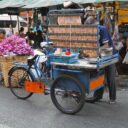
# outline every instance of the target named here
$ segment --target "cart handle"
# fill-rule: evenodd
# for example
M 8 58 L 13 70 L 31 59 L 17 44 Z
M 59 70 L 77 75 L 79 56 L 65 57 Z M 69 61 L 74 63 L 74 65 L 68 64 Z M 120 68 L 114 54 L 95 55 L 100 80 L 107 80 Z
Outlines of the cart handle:
M 65 9 L 61 10 L 52 10 L 48 12 L 48 15 L 53 12 L 78 12 L 91 11 L 97 11 L 99 10 L 91 9 Z

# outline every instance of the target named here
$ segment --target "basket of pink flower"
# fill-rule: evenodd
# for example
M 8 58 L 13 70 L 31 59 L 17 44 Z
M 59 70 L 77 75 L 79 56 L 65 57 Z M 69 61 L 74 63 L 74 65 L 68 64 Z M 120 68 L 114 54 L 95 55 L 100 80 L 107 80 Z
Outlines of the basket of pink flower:
M 21 38 L 17 37 L 19 36 L 14 36 L 14 35 L 10 37 L 3 40 L 0 44 L 0 60 L 2 67 L 2 71 L 4 80 L 4 84 L 7 88 L 9 86 L 8 81 L 8 73 L 10 69 L 13 65 L 12 66 L 12 62 L 21 62 L 26 63 L 27 61 L 27 59 L 29 55 L 33 55 L 34 53 L 32 48 L 31 50 L 31 47 L 27 44 L 26 43 L 25 39 Z

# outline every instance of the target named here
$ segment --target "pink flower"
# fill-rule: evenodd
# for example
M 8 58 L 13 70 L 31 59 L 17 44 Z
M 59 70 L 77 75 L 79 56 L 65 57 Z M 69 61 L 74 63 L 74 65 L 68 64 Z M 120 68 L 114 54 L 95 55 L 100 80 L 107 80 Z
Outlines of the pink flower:
M 0 43 L 0 55 L 6 55 L 10 52 L 12 52 L 18 55 L 34 55 L 34 52 L 32 48 L 31 50 L 31 47 L 27 44 L 26 43 L 25 39 L 21 38 L 17 37 L 19 36 L 12 35 L 12 36 L 5 39 Z

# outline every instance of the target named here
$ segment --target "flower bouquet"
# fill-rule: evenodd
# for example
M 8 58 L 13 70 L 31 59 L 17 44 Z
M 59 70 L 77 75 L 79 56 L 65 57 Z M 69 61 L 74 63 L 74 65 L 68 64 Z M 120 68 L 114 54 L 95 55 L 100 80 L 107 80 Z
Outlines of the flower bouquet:
M 18 36 L 12 35 L 12 36 L 5 39 L 0 43 L 0 54 L 1 56 L 13 54 L 11 55 L 34 55 L 34 52 L 28 44 L 26 44 L 26 42 L 24 38 L 19 38 Z
M 18 36 L 12 35 L 12 36 L 7 38 L 3 40 L 2 41 L 0 44 L 0 58 L 2 69 L 2 71 L 4 79 L 4 84 L 7 88 L 9 86 L 8 81 L 8 73 L 10 69 L 13 65 L 10 63 L 19 61 L 26 62 L 27 62 L 27 59 L 29 55 L 34 55 L 34 52 L 28 44 L 26 44 L 26 42 L 24 38 L 19 38 Z

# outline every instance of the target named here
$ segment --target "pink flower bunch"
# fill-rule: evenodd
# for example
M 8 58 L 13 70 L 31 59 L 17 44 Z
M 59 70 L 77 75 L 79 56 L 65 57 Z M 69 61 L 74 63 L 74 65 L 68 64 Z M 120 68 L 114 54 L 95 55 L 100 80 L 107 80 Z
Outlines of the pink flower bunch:
M 13 53 L 17 55 L 34 55 L 34 52 L 32 48 L 31 50 L 31 47 L 27 44 L 26 43 L 25 39 L 23 38 L 19 38 L 18 36 L 12 35 L 12 36 L 5 39 L 0 43 L 0 55 L 8 55 L 9 53 Z

